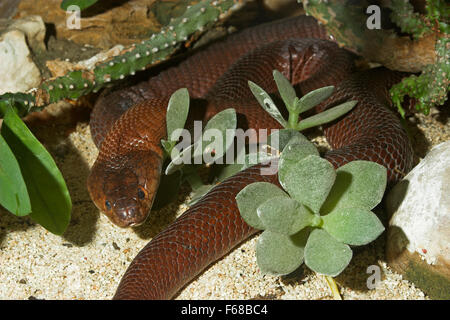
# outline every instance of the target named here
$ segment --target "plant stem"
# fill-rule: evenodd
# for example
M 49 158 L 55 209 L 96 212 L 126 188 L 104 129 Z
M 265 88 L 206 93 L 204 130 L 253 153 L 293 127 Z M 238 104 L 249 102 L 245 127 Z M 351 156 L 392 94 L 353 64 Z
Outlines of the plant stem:
M 339 289 L 333 277 L 324 275 L 324 277 L 328 285 L 332 292 L 334 300 L 342 300 L 342 298 L 340 294 Z
M 289 110 L 289 115 L 287 128 L 285 129 L 292 129 L 296 130 L 297 125 L 298 123 L 299 113 L 294 112 L 290 111 Z

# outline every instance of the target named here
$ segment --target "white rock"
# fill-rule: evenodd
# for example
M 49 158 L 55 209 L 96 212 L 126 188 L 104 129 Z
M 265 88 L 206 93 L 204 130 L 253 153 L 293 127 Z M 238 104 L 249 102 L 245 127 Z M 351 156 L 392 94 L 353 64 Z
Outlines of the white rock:
M 402 229 L 409 241 L 406 247 L 410 252 L 417 252 L 430 264 L 434 264 L 438 256 L 445 255 L 450 261 L 450 140 L 433 148 L 428 154 L 389 194 L 387 200 L 388 211 L 392 212 L 394 208 L 398 207 L 391 219 L 390 226 L 396 226 Z M 397 205 L 400 196 L 404 194 L 403 186 L 407 186 L 406 194 L 400 205 Z
M 389 193 L 386 200 L 386 207 L 388 214 L 392 214 L 389 224 L 386 254 L 389 264 L 395 269 L 410 278 L 413 282 L 418 281 L 417 285 L 424 289 L 434 290 L 436 295 L 442 298 L 450 295 L 449 287 L 450 283 L 450 152 L 450 140 L 434 147 L 418 165 L 399 183 Z
M 36 15 L 32 15 L 20 19 L 6 20 L 6 24 L 8 25 L 7 30 L 18 30 L 23 32 L 27 40 L 27 42 L 33 50 L 46 50 L 44 42 L 45 38 L 46 30 L 44 22 L 40 16 Z
M 24 92 L 38 86 L 41 81 L 40 71 L 32 60 L 28 43 L 36 50 L 45 50 L 44 40 L 45 34 L 45 26 L 40 16 L 30 16 L 23 19 L 13 20 L 0 20 L 0 30 L 3 29 L 0 33 L 0 94 L 8 92 Z
M 12 30 L 0 36 L 0 94 L 11 92 L 24 92 L 39 85 L 40 81 L 40 72 L 30 57 L 30 52 L 27 46 L 24 34 L 17 30 Z

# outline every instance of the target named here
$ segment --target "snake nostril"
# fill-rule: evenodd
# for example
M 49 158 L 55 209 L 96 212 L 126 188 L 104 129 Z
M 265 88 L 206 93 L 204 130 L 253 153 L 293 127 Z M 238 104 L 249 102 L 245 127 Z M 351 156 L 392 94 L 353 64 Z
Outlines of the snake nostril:
M 138 215 L 139 210 L 135 207 L 126 207 L 119 210 L 116 210 L 117 215 L 120 221 L 124 222 L 128 225 L 136 224 L 140 222 L 139 219 L 139 213 Z

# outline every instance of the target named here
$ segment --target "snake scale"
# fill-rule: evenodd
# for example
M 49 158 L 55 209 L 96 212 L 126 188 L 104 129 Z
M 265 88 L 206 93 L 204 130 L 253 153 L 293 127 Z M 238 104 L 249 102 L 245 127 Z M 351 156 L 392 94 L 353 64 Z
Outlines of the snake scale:
M 333 149 L 323 156 L 336 167 L 357 159 L 376 161 L 387 168 L 389 181 L 396 181 L 411 169 L 413 160 L 411 144 L 397 116 L 390 110 L 389 88 L 405 75 L 382 68 L 377 68 L 362 72 L 354 72 L 354 56 L 329 39 L 324 29 L 312 17 L 298 16 L 243 30 L 196 52 L 180 63 L 137 85 L 104 93 L 98 100 L 92 113 L 90 125 L 93 138 L 99 149 L 99 154 L 88 179 L 88 188 L 95 205 L 108 216 L 112 222 L 122 227 L 132 226 L 142 223 L 149 214 L 160 179 L 163 162 L 163 151 L 160 144 L 160 139 L 166 139 L 165 114 L 170 95 L 179 88 L 187 88 L 191 98 L 192 117 L 206 121 L 219 111 L 232 107 L 236 109 L 240 128 L 280 128 L 279 124 L 261 109 L 248 88 L 247 81 L 251 80 L 270 93 L 276 94 L 277 90 L 272 75 L 272 70 L 277 69 L 289 79 L 301 96 L 319 87 L 334 85 L 336 89 L 332 96 L 315 109 L 320 111 L 348 100 L 357 100 L 358 104 L 352 111 L 324 128 L 325 137 Z M 231 177 L 216 186 L 179 218 L 151 240 L 137 255 L 122 278 L 114 299 L 170 299 L 185 285 L 209 265 L 220 258 L 257 231 L 248 226 L 241 218 L 234 197 L 244 187 L 254 182 L 263 181 L 278 184 L 276 175 L 261 175 L 259 166 L 253 166 Z

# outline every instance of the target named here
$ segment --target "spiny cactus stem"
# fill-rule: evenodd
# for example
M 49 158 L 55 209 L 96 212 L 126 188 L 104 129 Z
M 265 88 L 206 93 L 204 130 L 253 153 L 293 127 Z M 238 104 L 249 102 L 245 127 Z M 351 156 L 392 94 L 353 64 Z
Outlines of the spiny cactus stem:
M 45 81 L 40 87 L 27 94 L 19 93 L 0 96 L 0 105 L 19 105 L 20 112 L 25 114 L 30 111 L 27 106 L 33 105 L 34 109 L 43 107 L 48 104 L 64 99 L 75 99 L 92 92 L 96 92 L 108 84 L 125 78 L 169 58 L 181 45 L 189 40 L 191 36 L 206 29 L 216 22 L 227 17 L 232 12 L 240 8 L 248 0 L 203 0 L 188 7 L 183 15 L 174 19 L 158 33 L 152 35 L 150 39 L 124 49 L 121 54 L 99 64 L 92 70 L 82 70 L 70 71 L 64 76 Z

